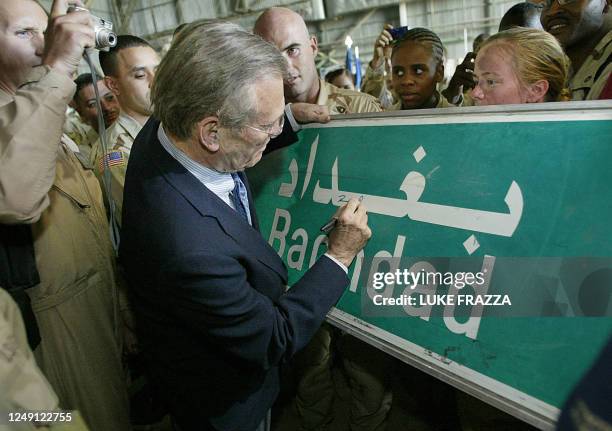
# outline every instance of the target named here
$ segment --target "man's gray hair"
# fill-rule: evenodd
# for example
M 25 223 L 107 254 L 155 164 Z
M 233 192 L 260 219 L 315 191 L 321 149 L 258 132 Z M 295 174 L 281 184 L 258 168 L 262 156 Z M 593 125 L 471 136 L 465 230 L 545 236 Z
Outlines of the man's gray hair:
M 167 130 L 180 139 L 188 139 L 192 136 L 196 123 L 208 116 L 218 116 L 221 125 L 233 128 L 240 128 L 252 119 L 256 106 L 255 95 L 253 85 L 256 81 L 273 77 L 284 78 L 287 73 L 287 63 L 277 48 L 236 24 L 217 21 L 213 21 L 192 23 L 180 32 L 158 68 L 151 92 L 151 97 L 154 108 L 154 116 L 162 122 Z

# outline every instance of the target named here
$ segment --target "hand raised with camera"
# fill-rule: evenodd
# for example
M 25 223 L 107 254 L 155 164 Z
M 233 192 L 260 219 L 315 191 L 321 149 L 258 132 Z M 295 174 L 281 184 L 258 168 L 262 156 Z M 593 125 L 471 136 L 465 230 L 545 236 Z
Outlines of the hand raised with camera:
M 367 211 L 363 203 L 352 197 L 348 203 L 337 210 L 334 216 L 337 219 L 335 227 L 329 235 L 328 253 L 348 267 L 352 262 L 355 257 L 364 247 L 370 238 L 372 233 L 367 223 L 368 220 Z
M 94 27 L 89 12 L 83 11 L 78 11 L 67 14 L 68 0 L 54 0 L 51 10 L 48 27 L 45 36 L 45 51 L 43 57 L 43 64 L 47 65 L 59 72 L 71 76 L 76 70 L 86 48 L 95 47 Z M 80 1 L 71 1 L 77 5 L 81 6 Z
M 454 74 L 447 87 L 442 93 L 446 98 L 450 101 L 462 93 L 474 87 L 474 75 L 473 73 L 476 54 L 472 52 L 466 53 L 466 55 L 462 63 L 457 66 Z
M 373 57 L 370 63 L 370 67 L 373 69 L 377 69 L 383 64 L 385 56 L 385 51 L 391 49 L 391 42 L 393 41 L 393 37 L 389 31 L 393 26 L 389 24 L 386 24 L 377 39 L 374 46 L 374 52 Z

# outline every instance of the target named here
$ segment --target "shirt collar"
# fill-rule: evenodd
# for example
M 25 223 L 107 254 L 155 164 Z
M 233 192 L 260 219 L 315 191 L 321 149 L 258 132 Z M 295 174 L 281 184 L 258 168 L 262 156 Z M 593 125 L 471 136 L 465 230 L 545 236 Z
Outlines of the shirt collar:
M 316 103 L 318 105 L 326 105 L 329 97 L 329 94 L 328 89 L 324 80 L 319 78 L 320 85 L 320 89 L 318 97 Z
M 135 119 L 128 115 L 123 112 L 121 112 L 117 120 L 117 123 L 122 126 L 131 137 L 131 138 L 135 140 L 142 127 Z
M 611 30 L 603 37 L 594 49 L 592 55 L 595 60 L 597 60 L 601 58 L 605 53 L 607 47 L 611 42 L 612 44 L 612 30 Z
M 164 149 L 204 185 L 212 191 L 218 196 L 222 194 L 227 194 L 234 189 L 235 184 L 230 173 L 225 173 L 219 172 L 204 166 L 189 157 L 172 143 L 165 132 L 161 122 L 158 128 L 158 138 Z

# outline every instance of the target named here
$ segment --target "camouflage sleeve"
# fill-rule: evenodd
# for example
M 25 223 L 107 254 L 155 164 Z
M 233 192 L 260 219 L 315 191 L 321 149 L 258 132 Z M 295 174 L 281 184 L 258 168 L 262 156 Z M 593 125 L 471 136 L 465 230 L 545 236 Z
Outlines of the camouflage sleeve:
M 375 70 L 371 68 L 369 64 L 368 64 L 364 78 L 361 87 L 361 92 L 372 95 L 373 97 L 378 98 L 383 88 L 384 78 L 384 68 L 379 68 Z
M 368 97 L 365 102 L 363 110 L 360 112 L 382 112 L 382 108 L 380 102 L 377 98 L 373 97 Z
M 0 223 L 15 224 L 36 222 L 49 204 L 48 193 L 54 181 L 57 158 L 67 105 L 75 90 L 75 85 L 69 78 L 58 73 L 45 66 L 40 66 L 32 69 L 25 84 L 12 96 L 0 91 L 1 100 L 0 105 L 0 174 Z
M 129 155 L 120 149 L 116 149 L 117 145 L 112 145 L 113 149 L 109 150 L 104 156 L 97 141 L 96 146 L 95 162 L 93 166 L 95 173 L 101 184 L 105 199 L 105 203 L 108 208 L 111 208 L 111 200 L 114 207 L 114 214 L 117 221 L 121 226 L 121 219 L 123 196 L 123 191 Z M 110 196 L 105 184 L 107 180 L 110 190 Z
M 608 84 L 608 82 L 612 75 L 612 63 L 609 63 L 604 70 L 594 82 L 591 88 L 586 96 L 585 100 L 594 100 L 610 98 L 608 97 L 610 96 L 602 97 L 604 90 Z

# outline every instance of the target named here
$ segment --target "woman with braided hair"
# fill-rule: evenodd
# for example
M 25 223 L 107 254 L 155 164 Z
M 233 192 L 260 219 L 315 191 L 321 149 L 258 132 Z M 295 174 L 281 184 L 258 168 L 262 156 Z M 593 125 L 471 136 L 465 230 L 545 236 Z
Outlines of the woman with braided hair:
M 477 54 L 474 73 L 476 85 L 472 92 L 472 97 L 476 105 L 488 105 L 533 103 L 572 100 L 568 86 L 568 74 L 570 62 L 556 38 L 550 34 L 541 30 L 517 27 L 495 34 L 485 41 Z
M 420 109 L 449 107 L 453 106 L 438 92 L 437 87 L 444 77 L 444 47 L 438 35 L 427 28 L 413 28 L 404 32 L 401 36 L 394 39 L 390 31 L 390 27 L 386 26 L 376 42 L 374 57 L 368 68 L 362 90 L 372 94 L 382 87 L 382 73 L 379 78 L 376 69 L 381 61 L 379 53 L 391 46 L 391 80 L 395 102 L 388 110 Z

